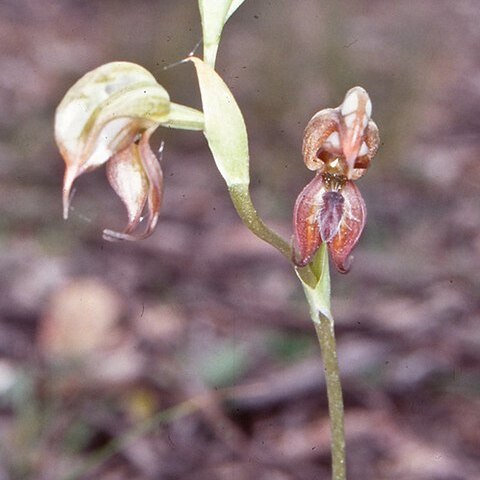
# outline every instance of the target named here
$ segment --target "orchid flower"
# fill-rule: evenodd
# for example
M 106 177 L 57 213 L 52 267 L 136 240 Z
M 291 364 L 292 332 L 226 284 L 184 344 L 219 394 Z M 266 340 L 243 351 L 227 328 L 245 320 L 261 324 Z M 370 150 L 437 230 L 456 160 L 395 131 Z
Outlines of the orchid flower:
M 71 87 L 57 108 L 55 120 L 55 139 L 66 164 L 63 188 L 63 217 L 68 218 L 72 186 L 76 178 L 105 164 L 109 182 L 126 207 L 128 215 L 128 223 L 123 232 L 105 230 L 103 236 L 109 240 L 119 239 L 134 240 L 148 237 L 153 232 L 157 222 L 163 196 L 163 177 L 161 167 L 149 144 L 150 137 L 158 126 L 162 126 L 199 130 L 203 129 L 203 114 L 193 109 L 172 103 L 167 92 L 146 69 L 130 62 L 113 62 L 101 66 L 86 74 Z M 135 233 L 146 210 L 147 223 L 144 232 Z
M 366 221 L 366 205 L 354 181 L 363 176 L 379 147 L 379 135 L 377 125 L 371 120 L 372 104 L 367 93 L 362 87 L 354 87 L 348 91 L 342 104 L 334 109 L 324 109 L 315 114 L 309 122 L 305 130 L 303 146 L 303 158 L 307 167 L 316 172 L 314 179 L 306 186 L 297 198 L 294 210 L 293 262 L 298 266 L 304 266 L 311 262 L 322 241 L 327 244 L 332 260 L 339 271 L 345 273 L 349 271 L 351 264 L 351 252 L 358 242 Z

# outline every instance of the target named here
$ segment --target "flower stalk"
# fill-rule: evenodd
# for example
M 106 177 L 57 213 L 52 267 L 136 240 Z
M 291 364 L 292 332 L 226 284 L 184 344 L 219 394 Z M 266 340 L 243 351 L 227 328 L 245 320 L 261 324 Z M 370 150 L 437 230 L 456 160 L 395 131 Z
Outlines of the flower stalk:
M 346 480 L 346 460 L 345 445 L 344 422 L 344 408 L 336 346 L 333 322 L 327 317 L 317 312 L 312 313 L 312 320 L 314 324 L 316 333 L 319 341 L 325 374 L 329 413 L 331 437 L 332 480 Z
M 234 206 L 239 216 L 247 228 L 258 237 L 275 248 L 289 261 L 291 257 L 291 247 L 285 240 L 265 225 L 259 216 L 252 202 L 249 191 L 248 185 L 240 184 L 228 186 L 229 193 Z
M 345 445 L 344 422 L 344 408 L 342 391 L 336 346 L 333 321 L 327 317 L 316 311 L 311 314 L 317 336 L 320 344 L 321 352 L 325 373 L 328 403 L 330 423 L 331 439 L 332 473 L 332 480 L 346 480 L 346 462 Z
M 344 408 L 342 391 L 336 346 L 333 317 L 320 313 L 317 300 L 311 291 L 319 282 L 319 278 L 315 274 L 311 267 L 308 265 L 301 268 L 297 267 L 296 272 L 304 285 L 305 295 L 310 307 L 310 314 L 320 346 L 325 375 L 330 424 L 331 438 L 332 480 L 346 480 L 346 461 L 344 423 Z M 248 229 L 258 237 L 273 246 L 285 257 L 290 261 L 292 253 L 290 245 L 282 238 L 266 226 L 259 216 L 253 205 L 247 186 L 242 185 L 229 186 L 229 191 L 232 201 L 239 216 Z M 328 290 L 326 294 L 329 300 L 330 294 L 330 283 L 327 260 L 318 270 L 319 277 L 328 278 L 324 283 L 324 289 Z M 320 254 L 326 257 L 325 247 Z

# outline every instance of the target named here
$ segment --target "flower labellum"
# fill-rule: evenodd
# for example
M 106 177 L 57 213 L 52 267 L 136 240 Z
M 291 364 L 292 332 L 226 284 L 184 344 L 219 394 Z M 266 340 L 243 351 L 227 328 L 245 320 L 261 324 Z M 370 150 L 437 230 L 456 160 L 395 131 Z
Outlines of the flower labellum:
M 342 104 L 334 109 L 325 109 L 314 115 L 306 127 L 303 145 L 304 162 L 309 169 L 316 171 L 314 179 L 306 186 L 297 199 L 294 210 L 294 232 L 293 261 L 298 266 L 304 266 L 311 262 L 322 242 L 327 243 L 331 258 L 339 271 L 345 273 L 349 271 L 351 264 L 351 252 L 358 242 L 366 221 L 366 207 L 360 192 L 353 181 L 363 176 L 378 148 L 379 142 L 378 128 L 371 118 L 371 101 L 366 91 L 360 87 L 354 87 L 348 91 Z
M 337 233 L 338 232 L 344 211 L 344 206 L 345 200 L 341 193 L 334 191 L 328 191 L 322 195 L 322 204 L 319 217 L 320 217 L 320 235 L 323 242 L 330 242 Z

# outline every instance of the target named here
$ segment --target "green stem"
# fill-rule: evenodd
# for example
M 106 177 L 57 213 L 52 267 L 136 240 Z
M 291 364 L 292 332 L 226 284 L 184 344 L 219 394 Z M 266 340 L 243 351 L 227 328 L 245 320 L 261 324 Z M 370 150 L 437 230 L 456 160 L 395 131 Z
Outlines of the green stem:
M 242 184 L 228 186 L 229 193 L 235 208 L 239 216 L 248 229 L 258 237 L 275 248 L 291 263 L 292 257 L 292 252 L 290 244 L 286 242 L 283 238 L 266 226 L 259 216 L 252 202 L 249 191 L 248 185 Z M 297 273 L 304 282 L 313 287 L 319 281 L 311 270 L 310 266 L 300 268 L 296 268 Z
M 315 261 L 306 267 L 295 269 L 298 275 L 304 283 L 304 288 L 310 307 L 310 311 L 320 345 L 325 372 L 331 428 L 332 460 L 332 480 L 346 480 L 344 424 L 344 411 L 333 323 L 333 319 L 319 312 L 319 304 L 328 309 L 324 311 L 330 313 L 330 281 L 328 271 L 328 258 L 325 245 L 322 245 L 322 250 L 318 255 L 318 266 Z M 229 192 L 236 211 L 248 229 L 257 236 L 277 249 L 289 262 L 292 258 L 291 246 L 278 235 L 267 227 L 258 215 L 250 197 L 248 185 L 238 184 L 229 186 Z M 325 298 L 318 296 L 319 286 Z
M 332 468 L 332 480 L 346 480 L 345 444 L 344 425 L 344 409 L 342 392 L 336 348 L 333 320 L 317 312 L 312 318 L 318 339 L 320 344 L 325 373 L 329 411 L 331 436 Z
M 219 44 L 218 43 L 204 43 L 204 62 L 208 64 L 214 69 L 215 67 L 215 63 Z
M 237 212 L 240 217 L 249 230 L 261 239 L 268 243 L 278 250 L 289 261 L 291 261 L 291 247 L 285 240 L 266 226 L 259 216 L 252 202 L 249 192 L 249 186 L 244 184 L 229 185 L 229 191 L 232 201 Z

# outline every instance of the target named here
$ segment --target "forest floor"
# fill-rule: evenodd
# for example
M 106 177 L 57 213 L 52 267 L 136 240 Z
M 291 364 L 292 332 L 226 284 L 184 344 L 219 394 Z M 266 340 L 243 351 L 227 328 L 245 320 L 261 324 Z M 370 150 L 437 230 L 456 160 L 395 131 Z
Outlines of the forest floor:
M 179 59 L 196 41 L 199 31 L 195 11 L 174 2 L 87 2 L 5 2 L 0 8 L 0 356 L 0 480 L 205 480 L 313 480 L 329 478 L 330 452 L 327 404 L 320 352 L 297 279 L 287 262 L 240 224 L 201 135 L 185 132 L 158 132 L 153 143 L 165 137 L 165 199 L 156 233 L 148 240 L 135 243 L 108 243 L 101 239 L 101 228 L 121 228 L 125 213 L 100 170 L 79 178 L 68 223 L 60 219 L 63 164 L 52 139 L 54 109 L 70 84 L 88 69 L 118 57 L 142 63 L 163 75 L 161 66 Z M 304 66 L 293 52 L 309 40 L 312 29 L 286 25 L 292 46 L 265 41 L 257 53 L 251 47 L 279 30 L 288 9 L 285 2 L 277 12 L 268 2 L 246 2 L 237 25 L 226 32 L 221 68 L 244 110 L 251 135 L 253 199 L 269 224 L 289 238 L 292 203 L 310 176 L 300 159 L 301 132 L 310 117 L 313 100 L 320 107 L 337 105 L 343 96 L 336 91 L 352 81 L 343 70 L 356 72 L 371 88 L 383 142 L 378 161 L 360 184 L 369 212 L 368 226 L 357 250 L 352 271 L 346 277 L 332 272 L 333 302 L 345 404 L 349 480 L 479 480 L 480 474 L 480 148 L 478 52 L 480 10 L 475 2 L 422 2 L 415 12 L 402 0 L 389 12 L 378 2 L 359 2 L 342 24 L 350 34 L 322 46 L 320 61 L 328 62 L 340 44 L 343 57 L 335 64 L 339 71 L 315 78 L 315 61 Z M 190 78 L 174 85 L 170 69 L 165 80 L 185 104 L 196 98 L 193 73 L 178 66 L 178 74 Z M 309 19 L 310 0 L 292 16 L 294 22 L 329 26 L 336 12 Z M 283 91 L 297 82 L 304 86 L 290 105 Z M 292 52 L 292 67 L 300 76 L 282 70 L 281 58 Z M 174 29 L 181 20 L 196 27 L 184 35 Z M 159 34 L 153 17 L 162 14 L 168 21 Z M 265 65 L 268 48 L 276 52 Z M 165 45 L 165 58 L 154 53 Z M 334 103 L 321 105 L 323 95 Z

